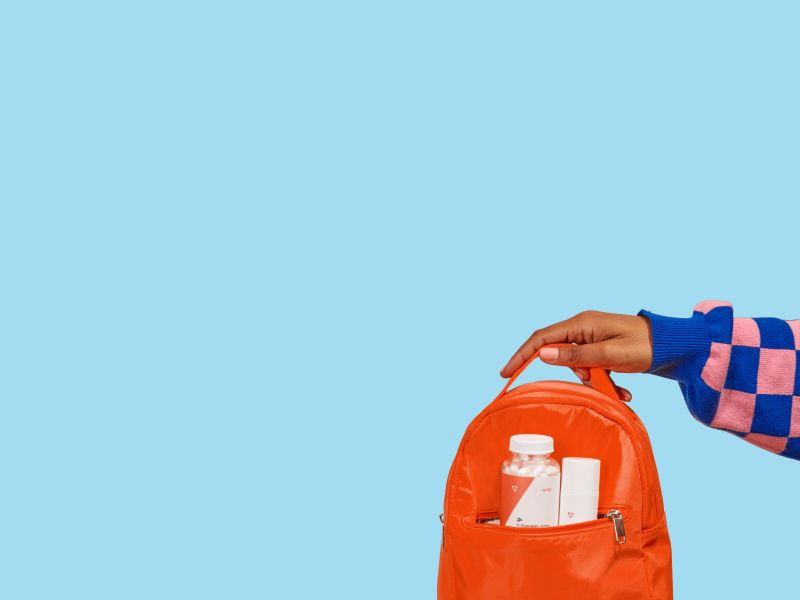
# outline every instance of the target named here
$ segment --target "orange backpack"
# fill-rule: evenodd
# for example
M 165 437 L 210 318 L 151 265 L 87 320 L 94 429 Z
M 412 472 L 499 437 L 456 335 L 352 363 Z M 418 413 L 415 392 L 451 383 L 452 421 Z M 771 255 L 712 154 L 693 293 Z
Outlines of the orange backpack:
M 525 600 L 536 598 L 551 600 L 672 599 L 671 549 L 656 465 L 645 426 L 629 406 L 621 400 L 605 370 L 591 368 L 591 388 L 581 384 L 556 381 L 530 383 L 508 390 L 524 369 L 536 358 L 536 354 L 514 373 L 496 399 L 483 410 L 466 429 L 449 473 L 445 495 L 438 581 L 438 600 Z M 555 457 L 572 456 L 596 457 L 602 460 L 598 520 L 589 522 L 539 529 L 508 527 L 487 522 L 497 517 L 500 505 L 500 466 L 507 453 L 509 436 L 520 433 L 541 433 L 555 438 Z M 610 511 L 619 511 L 623 520 L 603 517 Z

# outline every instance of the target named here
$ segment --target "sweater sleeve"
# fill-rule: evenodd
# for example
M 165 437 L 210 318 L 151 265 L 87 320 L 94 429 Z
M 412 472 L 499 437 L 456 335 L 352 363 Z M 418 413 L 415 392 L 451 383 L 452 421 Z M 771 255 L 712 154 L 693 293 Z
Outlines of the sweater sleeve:
M 732 305 L 726 302 L 706 301 L 697 305 L 690 318 L 674 318 L 657 315 L 645 310 L 638 313 L 650 320 L 653 346 L 653 360 L 649 372 L 677 381 L 692 415 L 706 425 L 732 433 L 757 446 L 781 455 L 800 460 L 800 371 L 797 367 L 800 344 L 800 321 L 789 321 L 773 318 L 734 318 Z

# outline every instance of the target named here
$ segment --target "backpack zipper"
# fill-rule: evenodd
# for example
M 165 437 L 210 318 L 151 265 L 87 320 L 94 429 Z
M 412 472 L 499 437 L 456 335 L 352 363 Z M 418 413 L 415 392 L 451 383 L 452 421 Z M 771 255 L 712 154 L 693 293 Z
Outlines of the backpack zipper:
M 441 551 L 445 551 L 444 518 L 444 512 L 443 512 L 439 514 L 439 519 L 440 521 L 442 526 L 441 545 Z
M 609 509 L 607 512 L 598 514 L 598 520 L 607 519 L 611 521 L 613 525 L 615 538 L 616 542 L 621 545 L 626 543 L 627 539 L 624 522 L 624 517 L 621 511 L 617 509 Z M 506 527 L 499 524 L 490 524 L 494 527 L 499 527 L 510 532 L 529 533 L 551 533 L 553 529 L 560 529 L 563 525 L 539 528 L 526 528 Z M 499 513 L 496 511 L 489 511 L 476 514 L 476 524 L 482 524 L 489 520 L 499 520 Z M 442 512 L 438 517 L 442 523 L 442 548 L 444 551 L 444 515 Z M 565 526 L 571 528 L 582 525 L 591 525 L 592 521 L 587 521 L 582 523 L 572 524 Z
M 614 525 L 615 537 L 618 544 L 626 544 L 626 536 L 624 524 L 624 520 L 622 514 L 619 510 L 613 509 L 607 512 L 604 517 L 612 521 Z

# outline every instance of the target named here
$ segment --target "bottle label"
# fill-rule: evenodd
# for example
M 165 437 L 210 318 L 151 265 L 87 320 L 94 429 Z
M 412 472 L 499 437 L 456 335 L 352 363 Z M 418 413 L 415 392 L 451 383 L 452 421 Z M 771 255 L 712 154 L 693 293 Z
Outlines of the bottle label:
M 501 523 L 507 526 L 518 527 L 546 527 L 558 525 L 558 504 L 560 485 L 560 474 L 547 476 L 528 477 L 511 475 L 502 472 L 501 477 Z
M 559 519 L 559 524 L 564 525 L 596 520 L 598 517 L 598 494 L 566 494 L 562 493 L 560 498 Z

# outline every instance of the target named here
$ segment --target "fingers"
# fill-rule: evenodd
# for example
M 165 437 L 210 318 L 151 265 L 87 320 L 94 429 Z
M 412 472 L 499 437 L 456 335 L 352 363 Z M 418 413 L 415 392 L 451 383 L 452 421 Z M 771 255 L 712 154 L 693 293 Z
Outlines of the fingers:
M 619 344 L 613 339 L 601 342 L 588 344 L 574 344 L 570 346 L 557 348 L 545 348 L 541 350 L 540 355 L 541 360 L 549 364 L 568 366 L 573 368 L 582 367 L 600 367 L 610 369 L 614 369 L 617 365 L 620 354 Z
M 573 370 L 585 385 L 592 388 L 590 377 L 589 370 L 584 368 L 574 368 Z M 615 388 L 619 396 L 623 401 L 628 402 L 632 401 L 632 394 L 628 389 L 614 385 Z
M 527 361 L 541 346 L 545 342 L 541 342 L 544 330 L 536 330 L 529 338 L 514 354 L 509 360 L 505 366 L 501 369 L 500 374 L 503 377 L 509 377 Z
M 500 373 L 502 377 L 509 377 L 520 367 L 538 350 L 545 344 L 564 342 L 583 342 L 591 338 L 591 334 L 594 323 L 599 313 L 587 311 L 571 318 L 549 326 L 543 329 L 535 331 L 530 337 L 517 351 L 503 368 Z
M 577 367 L 572 369 L 576 375 L 581 381 L 586 382 L 590 379 L 590 372 L 588 368 L 581 367 Z

